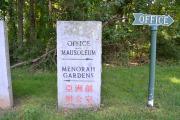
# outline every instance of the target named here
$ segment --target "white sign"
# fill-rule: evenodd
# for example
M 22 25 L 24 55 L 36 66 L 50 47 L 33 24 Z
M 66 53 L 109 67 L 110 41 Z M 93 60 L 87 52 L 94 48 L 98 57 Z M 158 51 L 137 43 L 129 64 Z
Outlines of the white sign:
M 8 42 L 7 37 L 6 31 L 7 29 L 5 27 L 5 23 L 2 21 L 0 21 L 0 51 L 1 49 L 0 54 L 0 108 L 5 109 L 12 107 L 13 103 L 12 96 L 11 79 L 10 69 L 9 56 Z
M 58 109 L 69 108 L 81 108 L 98 107 L 100 106 L 101 80 L 101 56 L 102 52 L 101 47 L 102 27 L 102 23 L 97 21 L 57 21 L 57 53 L 58 87 Z

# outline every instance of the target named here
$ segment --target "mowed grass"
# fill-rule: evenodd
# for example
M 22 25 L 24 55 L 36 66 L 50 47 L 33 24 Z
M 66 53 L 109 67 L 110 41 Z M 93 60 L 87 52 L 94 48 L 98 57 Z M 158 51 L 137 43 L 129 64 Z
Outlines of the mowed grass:
M 57 110 L 57 81 L 56 72 L 42 71 L 44 72 L 39 71 L 33 72 L 28 70 L 24 68 L 18 69 L 14 69 L 12 72 L 13 89 L 14 99 L 14 103 L 15 105 L 13 109 L 5 111 L 1 110 L 0 115 L 1 115 L 0 120 L 180 120 L 180 68 L 179 64 L 177 65 L 169 65 L 157 66 L 156 72 L 155 95 L 155 108 L 147 108 L 146 105 L 147 101 L 149 69 L 148 65 L 142 66 L 125 68 L 125 67 L 112 67 L 103 66 L 102 80 L 101 107 L 97 110 L 90 109 L 88 110 L 67 110 L 59 112 Z

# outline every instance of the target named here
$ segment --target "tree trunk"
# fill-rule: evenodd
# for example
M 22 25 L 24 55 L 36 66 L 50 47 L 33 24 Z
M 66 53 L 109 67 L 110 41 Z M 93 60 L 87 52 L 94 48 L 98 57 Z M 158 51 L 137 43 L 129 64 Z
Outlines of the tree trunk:
M 23 12 L 24 0 L 18 0 L 18 44 L 19 46 L 17 47 L 22 48 L 23 42 Z
M 51 17 L 52 8 L 52 4 L 51 0 L 49 0 L 48 2 L 49 14 L 50 19 Z
M 10 48 L 10 52 L 11 54 L 10 57 L 12 63 L 14 60 L 14 55 L 15 49 L 16 49 L 18 44 L 17 43 L 17 34 L 16 19 L 17 21 L 15 13 L 16 12 L 15 8 L 15 4 L 14 0 L 9 0 L 9 4 L 8 13 L 9 17 L 8 26 L 8 31 L 9 35 L 8 33 L 8 38 L 10 42 L 9 41 Z
M 29 9 L 30 17 L 30 39 L 29 40 L 31 41 L 28 41 L 32 44 L 35 40 L 36 39 L 35 28 L 35 0 L 30 0 L 30 11 Z

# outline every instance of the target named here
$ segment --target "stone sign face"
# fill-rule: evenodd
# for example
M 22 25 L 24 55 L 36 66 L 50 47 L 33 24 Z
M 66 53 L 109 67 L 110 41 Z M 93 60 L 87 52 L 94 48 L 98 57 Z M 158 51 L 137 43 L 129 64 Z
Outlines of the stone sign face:
M 6 26 L 4 22 L 5 21 L 0 21 L 0 51 L 1 49 L 0 54 L 0 108 L 2 109 L 6 109 L 12 107 L 13 103 L 12 96 L 11 77 L 10 71 L 9 54 L 8 41 L 6 31 L 7 29 L 5 28 Z
M 101 56 L 102 52 L 101 47 L 102 27 L 102 23 L 97 21 L 58 21 L 57 24 L 57 59 L 58 81 L 58 109 L 69 108 L 81 108 L 98 107 L 100 106 L 101 82 Z

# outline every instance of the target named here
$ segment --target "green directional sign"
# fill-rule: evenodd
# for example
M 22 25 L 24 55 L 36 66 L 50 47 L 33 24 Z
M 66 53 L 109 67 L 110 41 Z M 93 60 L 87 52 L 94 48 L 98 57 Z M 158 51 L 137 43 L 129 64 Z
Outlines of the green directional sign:
M 150 52 L 151 50 L 150 59 L 150 65 L 149 76 L 149 80 L 148 97 L 148 101 L 147 105 L 150 107 L 153 107 L 154 105 L 154 91 L 155 77 L 155 73 L 156 57 L 156 47 L 157 35 L 157 31 L 159 26 L 169 26 L 175 21 L 168 15 L 169 16 L 163 15 L 154 15 L 138 13 L 133 13 L 135 19 L 133 23 L 133 25 L 149 25 L 151 28 L 151 43 Z
M 171 25 L 174 21 L 169 15 L 165 16 L 167 15 L 153 15 L 147 14 L 137 13 L 133 13 L 135 19 L 133 23 L 133 25 L 151 25 L 149 26 L 155 25 L 159 26 L 159 25 L 163 26 L 167 26 Z

